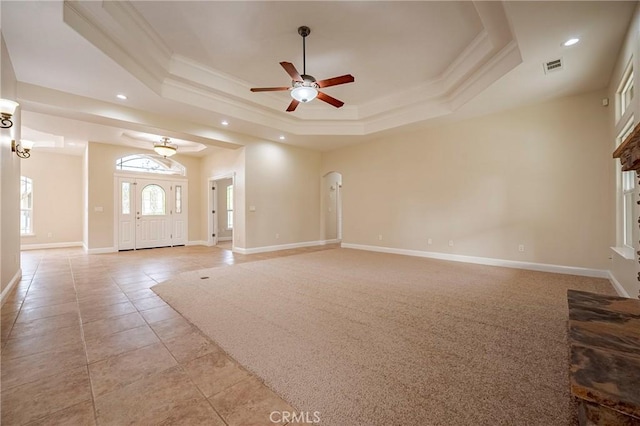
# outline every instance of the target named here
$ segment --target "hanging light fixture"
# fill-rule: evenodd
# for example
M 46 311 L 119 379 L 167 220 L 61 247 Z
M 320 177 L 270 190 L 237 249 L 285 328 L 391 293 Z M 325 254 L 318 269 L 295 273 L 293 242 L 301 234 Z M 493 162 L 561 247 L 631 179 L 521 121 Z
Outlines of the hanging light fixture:
M 174 146 L 169 144 L 170 139 L 167 137 L 161 137 L 161 143 L 154 144 L 154 150 L 156 153 L 165 157 L 169 157 L 177 153 L 177 148 Z
M 5 99 L 0 99 L 0 118 L 1 116 L 0 123 L 1 123 L 0 128 L 9 128 L 13 126 L 13 122 L 11 118 L 15 112 L 15 110 L 19 105 L 17 102 Z

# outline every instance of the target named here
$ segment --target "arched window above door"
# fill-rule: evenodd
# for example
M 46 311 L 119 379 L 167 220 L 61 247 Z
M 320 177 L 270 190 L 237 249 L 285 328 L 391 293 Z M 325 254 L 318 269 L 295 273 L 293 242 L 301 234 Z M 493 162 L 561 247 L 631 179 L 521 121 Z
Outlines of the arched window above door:
M 151 154 L 134 154 L 116 159 L 116 170 L 164 174 L 186 176 L 186 168 L 181 164 L 171 159 Z

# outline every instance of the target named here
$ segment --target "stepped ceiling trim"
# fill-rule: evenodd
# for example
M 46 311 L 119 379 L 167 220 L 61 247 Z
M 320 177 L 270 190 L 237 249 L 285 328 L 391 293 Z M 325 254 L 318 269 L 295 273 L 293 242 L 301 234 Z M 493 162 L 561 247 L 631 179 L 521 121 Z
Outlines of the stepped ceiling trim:
M 301 135 L 365 135 L 451 113 L 522 62 L 520 52 L 501 2 L 473 2 L 482 29 L 460 54 L 435 79 L 419 82 L 410 89 L 355 105 L 347 103 L 342 109 L 327 108 L 323 105 L 309 104 L 294 113 L 284 113 L 282 99 L 269 93 L 257 96 L 248 90 L 255 84 L 233 77 L 172 52 L 155 30 L 129 2 L 89 2 L 65 1 L 63 14 L 64 21 L 87 40 L 159 95 L 168 99 L 266 126 L 279 128 L 286 132 Z M 97 118 L 115 120 L 94 111 L 83 110 L 83 116 L 95 114 Z M 134 123 L 140 118 L 126 117 Z

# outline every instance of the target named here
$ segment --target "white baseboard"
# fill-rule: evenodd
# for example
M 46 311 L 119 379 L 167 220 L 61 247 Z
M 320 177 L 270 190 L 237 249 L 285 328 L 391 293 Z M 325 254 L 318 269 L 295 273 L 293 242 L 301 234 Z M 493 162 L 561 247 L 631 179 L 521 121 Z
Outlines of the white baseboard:
M 198 245 L 205 246 L 209 246 L 209 244 L 207 241 L 201 240 L 195 240 L 193 241 L 187 241 L 185 245 L 186 246 L 194 246 Z
M 7 299 L 7 297 L 11 292 L 17 283 L 21 280 L 22 276 L 22 272 L 21 268 L 19 268 L 15 275 L 14 275 L 0 295 L 0 306 L 4 305 Z
M 347 248 L 379 252 L 405 255 L 429 258 L 452 261 L 520 269 L 575 275 L 602 278 L 609 278 L 609 270 L 604 270 L 558 265 L 516 261 L 453 254 L 422 251 L 356 244 L 342 243 L 342 248 Z
M 337 239 L 331 239 L 329 240 L 322 240 L 320 241 L 321 245 L 324 245 L 335 244 L 339 243 L 343 240 Z
M 20 248 L 22 251 L 29 250 L 47 249 L 58 248 L 80 247 L 84 247 L 82 242 L 61 242 L 59 243 L 54 243 L 32 244 L 22 244 Z
M 85 250 L 87 254 L 101 254 L 112 253 L 116 253 L 118 250 L 114 247 L 97 248 L 89 249 L 85 246 Z
M 620 297 L 624 297 L 629 298 L 631 297 L 627 291 L 626 290 L 615 277 L 611 272 L 612 271 L 608 271 L 608 277 L 611 283 L 616 291 Z
M 309 242 L 294 243 L 278 245 L 271 246 L 267 246 L 252 248 L 248 248 L 234 247 L 233 252 L 244 254 L 252 254 L 284 250 L 298 248 L 317 246 L 327 244 L 323 241 L 307 241 Z
M 230 241 L 234 238 L 232 237 L 218 237 L 218 241 Z

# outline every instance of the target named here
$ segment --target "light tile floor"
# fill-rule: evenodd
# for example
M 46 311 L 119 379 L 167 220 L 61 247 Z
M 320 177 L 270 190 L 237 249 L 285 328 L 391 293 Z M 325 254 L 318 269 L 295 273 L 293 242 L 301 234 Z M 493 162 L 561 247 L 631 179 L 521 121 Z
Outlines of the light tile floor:
M 117 425 L 130 424 L 153 425 L 273 425 L 269 418 L 271 411 L 293 411 L 292 407 L 236 362 L 154 293 L 150 287 L 181 272 L 260 260 L 332 248 L 336 246 L 315 247 L 252 255 L 239 255 L 219 247 L 192 246 L 146 250 L 87 256 L 81 249 L 61 249 L 22 252 L 23 277 L 1 309 L 1 424 L 6 425 Z

